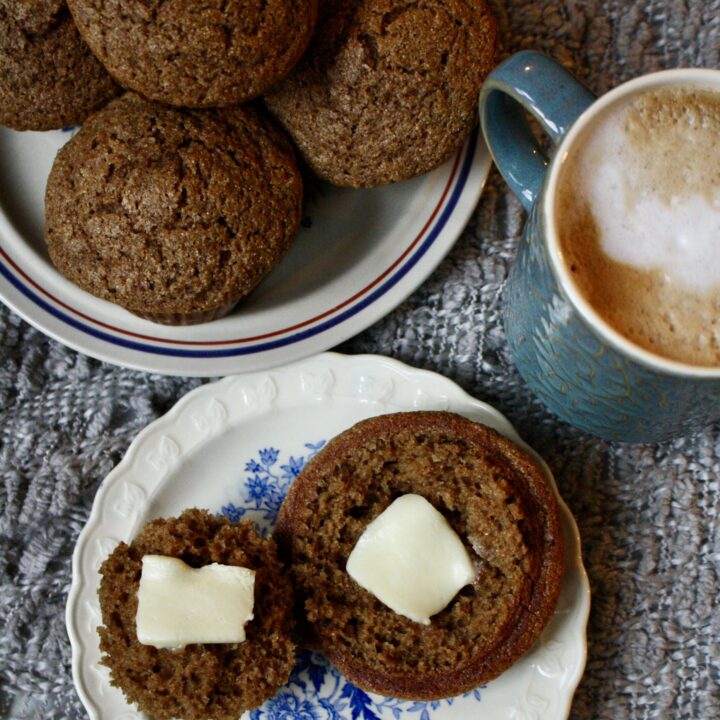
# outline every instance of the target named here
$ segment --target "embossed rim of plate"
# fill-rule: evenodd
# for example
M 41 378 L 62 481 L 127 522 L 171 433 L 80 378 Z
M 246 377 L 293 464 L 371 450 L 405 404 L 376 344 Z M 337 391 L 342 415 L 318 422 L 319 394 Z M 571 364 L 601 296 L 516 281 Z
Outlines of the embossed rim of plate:
M 258 423 L 258 417 L 274 410 L 345 399 L 362 405 L 365 417 L 401 410 L 452 410 L 497 429 L 534 456 L 546 473 L 559 500 L 566 538 L 566 573 L 560 604 L 554 620 L 560 628 L 547 643 L 539 641 L 515 666 L 527 665 L 523 678 L 527 680 L 525 701 L 532 707 L 542 686 L 557 704 L 533 716 L 538 720 L 555 720 L 568 717 L 572 698 L 587 661 L 585 633 L 590 605 L 589 584 L 582 562 L 578 529 L 570 511 L 558 493 L 554 479 L 546 463 L 522 441 L 508 420 L 494 408 L 468 395 L 452 381 L 431 371 L 417 370 L 393 359 L 372 355 L 345 356 L 334 353 L 325 353 L 271 370 L 231 377 L 201 386 L 184 396 L 168 413 L 144 428 L 131 444 L 124 457 L 102 483 L 96 495 L 88 521 L 79 536 L 72 558 L 72 581 L 66 608 L 66 623 L 72 649 L 72 675 L 79 695 L 92 720 L 116 720 L 117 714 L 107 715 L 108 708 L 99 704 L 96 697 L 104 682 L 99 672 L 94 680 L 88 678 L 100 656 L 95 632 L 83 633 L 79 624 L 99 621 L 97 597 L 99 563 L 119 540 L 129 541 L 147 519 L 142 516 L 148 500 L 164 486 L 166 477 L 175 465 L 206 443 L 242 422 Z M 562 682 L 557 682 L 541 667 L 546 647 L 561 645 L 572 653 L 574 662 L 563 668 Z M 117 509 L 121 503 L 137 510 L 133 521 Z M 127 718 L 143 717 L 126 705 Z M 91 543 L 101 552 L 97 558 L 91 558 Z M 509 700 L 518 701 L 518 687 Z M 206 412 L 197 414 L 202 405 Z
M 43 284 L 43 264 L 34 253 L 11 253 L 0 241 L 0 299 L 39 330 L 74 349 L 107 362 L 146 371 L 187 376 L 213 376 L 265 369 L 305 357 L 338 344 L 364 329 L 392 310 L 425 280 L 447 253 L 463 229 L 479 198 L 491 165 L 489 152 L 476 130 L 449 162 L 431 172 L 439 178 L 446 176 L 442 190 L 431 198 L 419 233 L 396 250 L 391 260 L 346 297 L 327 297 L 322 311 L 294 318 L 287 308 L 291 321 L 267 332 L 252 335 L 196 340 L 186 338 L 184 331 L 167 337 L 168 328 L 154 336 L 151 324 L 127 314 L 127 328 L 100 319 L 104 302 L 83 292 L 83 307 L 76 307 L 65 298 L 49 292 Z M 0 209 L 0 236 L 12 237 L 17 246 L 17 231 Z

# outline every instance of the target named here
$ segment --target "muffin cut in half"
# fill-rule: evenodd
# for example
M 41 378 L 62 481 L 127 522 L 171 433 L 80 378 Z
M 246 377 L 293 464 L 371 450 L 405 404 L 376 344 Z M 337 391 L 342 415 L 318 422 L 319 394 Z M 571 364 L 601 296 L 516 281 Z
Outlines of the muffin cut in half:
M 129 702 L 136 703 L 141 711 L 159 719 L 182 718 L 186 720 L 237 720 L 243 712 L 261 704 L 287 682 L 295 661 L 295 644 L 291 638 L 293 597 L 292 588 L 279 560 L 274 541 L 259 536 L 249 522 L 234 523 L 191 508 L 176 518 L 154 520 L 147 524 L 130 544 L 120 543 L 102 565 L 99 593 L 103 624 L 99 629 L 102 663 L 110 668 L 111 683 L 122 690 Z M 253 619 L 245 625 L 246 639 L 238 643 L 195 643 L 179 649 L 159 648 L 138 642 L 136 627 L 139 588 L 143 556 L 161 555 L 180 559 L 193 568 L 205 567 L 213 563 L 247 568 L 255 571 Z
M 290 567 L 309 645 L 319 648 L 354 683 L 367 690 L 394 697 L 429 700 L 460 694 L 491 680 L 512 665 L 531 647 L 554 612 L 563 579 L 563 541 L 556 497 L 545 474 L 535 461 L 510 441 L 489 428 L 446 412 L 412 412 L 379 416 L 361 422 L 334 438 L 305 468 L 293 484 L 281 508 L 275 537 Z M 476 578 L 425 626 L 393 611 L 352 579 L 346 570 L 347 559 L 366 529 L 394 500 L 407 494 L 420 495 L 442 514 L 465 546 L 476 569 Z

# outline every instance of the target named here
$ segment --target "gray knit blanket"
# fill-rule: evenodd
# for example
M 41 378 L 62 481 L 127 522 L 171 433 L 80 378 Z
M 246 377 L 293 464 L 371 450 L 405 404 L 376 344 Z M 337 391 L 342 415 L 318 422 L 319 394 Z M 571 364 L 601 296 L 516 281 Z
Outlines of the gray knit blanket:
M 712 426 L 694 436 L 655 446 L 611 445 L 578 432 L 554 418 L 532 397 L 515 371 L 507 351 L 499 313 L 499 301 L 525 218 L 517 202 L 494 171 L 466 230 L 436 272 L 407 301 L 375 325 L 336 349 L 346 353 L 374 352 L 444 374 L 507 415 L 524 438 L 546 458 L 581 529 L 584 559 L 592 588 L 587 667 L 571 708 L 574 720 L 633 718 L 720 719 L 720 427 Z M 81 718 L 86 715 L 72 684 L 64 611 L 71 574 L 71 555 L 101 479 L 118 463 L 135 435 L 202 380 L 151 375 L 97 362 L 48 339 L 3 307 L 0 315 L 0 715 L 16 719 Z M 720 0 L 494 0 L 506 54 L 524 48 L 540 49 L 560 60 L 598 94 L 641 73 L 679 66 L 720 67 Z

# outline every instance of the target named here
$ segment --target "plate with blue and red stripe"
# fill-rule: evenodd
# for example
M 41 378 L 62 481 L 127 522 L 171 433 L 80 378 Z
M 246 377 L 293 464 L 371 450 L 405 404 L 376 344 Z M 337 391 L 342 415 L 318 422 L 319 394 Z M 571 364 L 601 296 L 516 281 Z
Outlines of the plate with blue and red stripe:
M 0 129 L 0 300 L 41 331 L 72 348 L 104 361 L 151 372 L 189 376 L 215 376 L 267 369 L 326 350 L 360 332 L 395 308 L 428 277 L 456 241 L 477 203 L 490 167 L 490 156 L 477 130 L 442 167 L 406 182 L 365 190 L 338 188 L 323 184 L 312 185 L 306 195 L 303 223 L 291 251 L 258 288 L 229 315 L 213 322 L 191 326 L 162 326 L 137 317 L 118 306 L 91 296 L 65 279 L 52 267 L 43 238 L 44 188 L 56 152 L 69 138 L 73 131 L 17 132 Z

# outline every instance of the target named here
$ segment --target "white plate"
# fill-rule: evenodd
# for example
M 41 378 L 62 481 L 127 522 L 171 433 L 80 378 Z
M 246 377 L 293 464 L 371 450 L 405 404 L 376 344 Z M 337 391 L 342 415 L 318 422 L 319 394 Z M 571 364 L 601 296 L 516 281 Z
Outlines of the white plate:
M 109 685 L 107 670 L 99 664 L 97 627 L 100 617 L 97 595 L 99 565 L 119 541 L 129 541 L 146 522 L 156 517 L 175 515 L 189 507 L 203 507 L 235 517 L 250 517 L 263 529 L 269 529 L 284 493 L 307 459 L 326 441 L 365 417 L 402 410 L 449 409 L 486 424 L 522 444 L 509 422 L 493 408 L 468 396 L 454 383 L 434 373 L 412 369 L 396 361 L 376 356 L 345 356 L 328 353 L 268 372 L 233 377 L 201 387 L 185 396 L 168 414 L 148 426 L 131 445 L 124 459 L 108 476 L 98 491 L 89 520 L 78 540 L 73 559 L 73 576 L 66 616 L 73 651 L 72 670 L 78 692 L 92 720 L 127 720 L 144 717 L 126 704 L 121 692 Z M 410 702 L 368 695 L 354 688 L 318 655 L 304 655 L 296 673 L 277 696 L 249 715 L 257 720 L 302 716 L 318 720 L 382 718 L 396 720 L 400 711 L 409 718 L 560 720 L 568 715 L 572 696 L 584 669 L 586 653 L 585 632 L 589 608 L 589 588 L 581 558 L 577 527 L 564 502 L 560 502 L 566 540 L 566 575 L 557 611 L 533 650 L 495 681 L 462 697 L 429 703 Z
M 302 227 L 290 253 L 246 301 L 227 317 L 200 326 L 164 327 L 141 319 L 115 305 L 91 296 L 62 277 L 50 263 L 43 238 L 44 188 L 56 152 L 70 136 L 70 132 L 20 133 L 0 128 L 0 298 L 34 326 L 68 346 L 105 361 L 144 370 L 178 375 L 215 376 L 269 368 L 327 349 L 361 331 L 396 307 L 429 275 L 458 238 L 477 202 L 490 167 L 490 155 L 476 132 L 451 160 L 431 173 L 406 182 L 370 190 L 340 189 L 321 184 L 304 209 L 312 224 L 310 228 Z

